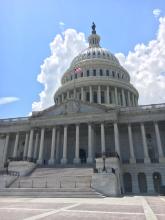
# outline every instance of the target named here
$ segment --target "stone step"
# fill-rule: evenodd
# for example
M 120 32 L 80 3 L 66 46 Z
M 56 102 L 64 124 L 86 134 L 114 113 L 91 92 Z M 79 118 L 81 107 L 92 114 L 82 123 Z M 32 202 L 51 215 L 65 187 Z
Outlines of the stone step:
M 3 188 L 5 189 L 0 189 L 0 196 L 16 196 L 35 197 L 47 197 L 62 198 L 66 198 L 64 197 L 71 198 L 101 198 L 105 197 L 103 196 L 99 193 L 96 192 L 92 189 L 80 189 L 76 188 L 74 189 L 66 188 L 68 189 L 56 188 L 58 189 L 54 188 L 50 189 L 51 188 Z

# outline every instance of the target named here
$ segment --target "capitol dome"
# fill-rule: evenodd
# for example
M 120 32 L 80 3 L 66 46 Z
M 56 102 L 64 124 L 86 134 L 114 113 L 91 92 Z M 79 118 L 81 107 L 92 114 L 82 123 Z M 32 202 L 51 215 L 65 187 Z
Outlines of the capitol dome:
M 96 32 L 95 28 L 97 28 L 93 22 L 92 29 L 92 34 L 88 37 L 89 47 L 84 50 L 75 57 L 71 63 L 70 66 L 63 75 L 61 81 L 62 86 L 56 91 L 54 98 L 56 104 L 60 104 L 64 102 L 69 99 L 74 99 L 79 100 L 85 102 L 94 103 L 111 106 L 138 106 L 138 91 L 131 85 L 129 73 L 121 66 L 117 58 L 110 52 L 106 49 L 100 46 L 100 36 Z

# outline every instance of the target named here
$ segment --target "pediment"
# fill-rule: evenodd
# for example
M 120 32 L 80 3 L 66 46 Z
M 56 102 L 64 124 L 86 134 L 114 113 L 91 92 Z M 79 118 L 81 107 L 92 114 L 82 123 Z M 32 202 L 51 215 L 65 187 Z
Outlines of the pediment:
M 61 115 L 86 113 L 102 113 L 106 111 L 106 107 L 102 106 L 99 104 L 94 104 L 86 103 L 76 100 L 69 100 L 64 103 L 60 105 L 56 105 L 52 106 L 49 108 L 42 111 L 37 112 L 33 112 L 32 117 L 37 117 L 54 116 Z

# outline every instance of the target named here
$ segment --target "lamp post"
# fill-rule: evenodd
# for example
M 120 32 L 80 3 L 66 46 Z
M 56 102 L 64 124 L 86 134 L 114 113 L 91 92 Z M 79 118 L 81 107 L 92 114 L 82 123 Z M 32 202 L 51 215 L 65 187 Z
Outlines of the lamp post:
M 102 154 L 103 163 L 103 167 L 102 171 L 105 172 L 106 172 L 105 161 L 106 159 L 106 155 L 104 151 Z

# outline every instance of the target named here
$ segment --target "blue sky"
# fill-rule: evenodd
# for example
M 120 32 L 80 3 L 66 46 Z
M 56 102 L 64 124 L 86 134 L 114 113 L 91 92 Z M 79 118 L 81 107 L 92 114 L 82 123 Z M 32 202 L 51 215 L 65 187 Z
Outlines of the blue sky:
M 101 45 L 107 48 L 114 53 L 120 52 L 126 56 L 130 50 L 131 52 L 137 44 L 142 43 L 146 44 L 153 39 L 154 39 L 158 30 L 159 20 L 153 14 L 153 10 L 158 7 L 161 11 L 161 16 L 165 15 L 165 4 L 164 0 L 115 0 L 93 0 L 89 1 L 71 0 L 68 1 L 64 0 L 7 0 L 1 1 L 0 14 L 0 58 L 1 62 L 0 69 L 0 98 L 7 97 L 18 97 L 19 100 L 5 104 L 0 104 L 0 118 L 27 116 L 32 110 L 32 103 L 40 99 L 38 95 L 43 89 L 43 85 L 37 81 L 37 76 L 40 72 L 40 66 L 43 62 L 45 58 L 50 56 L 50 50 L 49 45 L 53 40 L 56 35 L 69 28 L 73 28 L 79 32 L 85 33 L 86 39 L 89 34 L 92 21 L 96 22 L 97 31 L 101 37 Z M 59 25 L 59 22 L 63 22 L 65 25 Z

